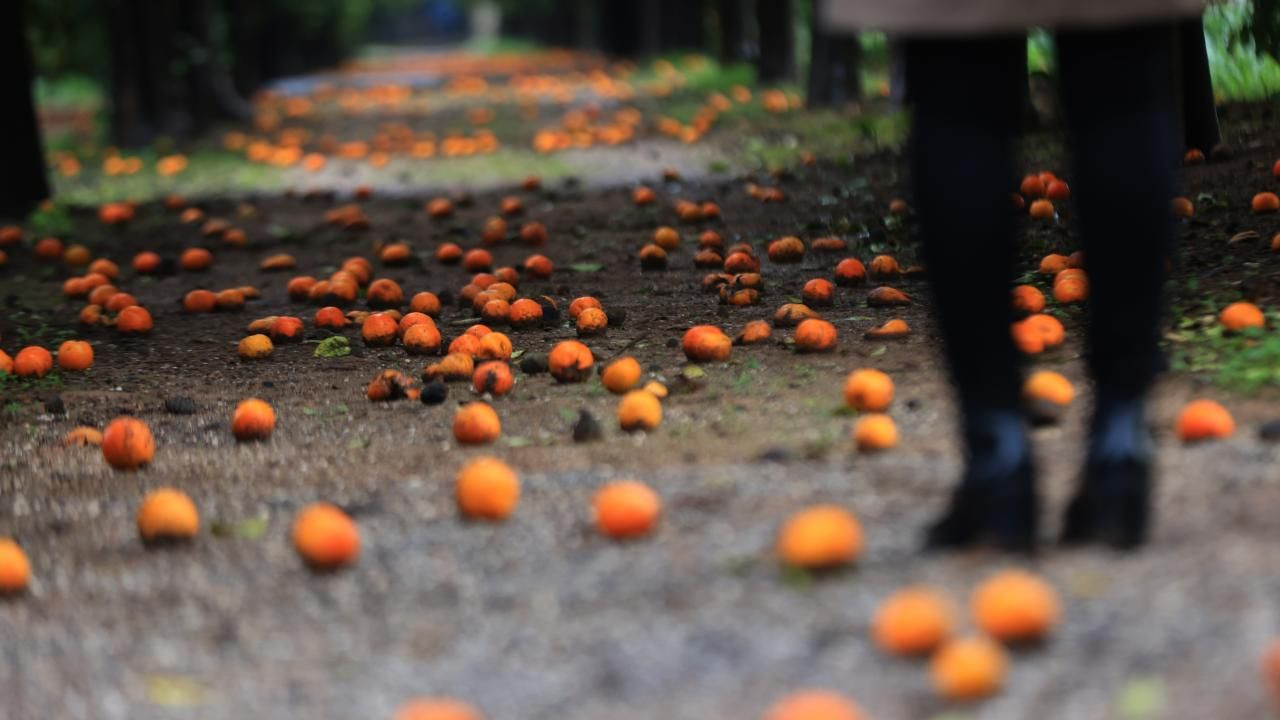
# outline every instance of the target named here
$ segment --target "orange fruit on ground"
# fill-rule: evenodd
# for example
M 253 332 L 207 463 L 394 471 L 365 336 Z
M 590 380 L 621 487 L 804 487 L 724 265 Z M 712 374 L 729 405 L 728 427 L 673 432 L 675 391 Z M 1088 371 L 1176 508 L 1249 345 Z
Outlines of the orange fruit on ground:
M 550 374 L 557 380 L 561 382 L 581 382 L 589 378 L 594 364 L 594 358 L 590 349 L 580 341 L 566 340 L 555 345 L 548 356 L 548 363 Z
M 94 358 L 94 351 L 89 343 L 82 341 L 69 340 L 62 343 L 57 354 L 58 365 L 60 369 L 71 371 L 83 371 L 92 366 Z
M 653 394 L 644 389 L 628 391 L 619 402 L 617 413 L 620 427 L 625 431 L 646 430 L 652 430 L 660 424 L 662 419 L 662 412 L 661 401 Z
M 992 640 L 982 637 L 968 637 L 947 642 L 934 656 L 930 665 L 930 672 L 935 690 L 943 697 L 950 700 L 971 701 L 987 697 L 997 692 L 1003 684 L 1007 669 L 1008 661 L 1004 650 Z
M 950 638 L 955 626 L 955 614 L 953 605 L 943 593 L 930 587 L 914 586 L 899 590 L 884 601 L 876 611 L 872 624 L 872 632 L 875 643 L 882 651 L 895 655 L 918 655 L 931 652 Z
M 643 375 L 643 370 L 640 364 L 633 356 L 623 356 L 612 361 L 604 367 L 602 374 L 602 383 L 609 391 L 618 394 L 626 393 L 635 387 Z
M 1033 373 L 1025 382 L 1023 388 L 1023 396 L 1028 399 L 1044 401 L 1059 406 L 1064 406 L 1070 404 L 1074 398 L 1074 389 L 1070 381 L 1060 374 L 1052 371 L 1042 370 Z
M 12 358 L 2 350 L 0 350 L 0 374 L 12 374 L 14 367 L 14 363 Z
M 974 623 L 988 635 L 1005 642 L 1018 643 L 1041 639 L 1052 631 L 1060 619 L 1061 609 L 1057 593 L 1046 581 L 1028 572 L 1020 570 L 1004 570 L 986 579 L 975 588 L 970 598 L 970 610 Z
M 794 335 L 796 351 L 805 353 L 828 352 L 835 348 L 838 336 L 835 326 L 826 320 L 811 318 L 802 321 L 796 328 Z
M 1174 216 L 1181 219 L 1188 219 L 1194 216 L 1195 210 L 1194 206 L 1191 200 L 1185 197 L 1177 197 L 1172 200 L 1171 205 Z
M 20 350 L 13 358 L 13 373 L 20 377 L 42 377 L 53 369 L 53 358 L 49 351 L 39 346 L 28 346 Z
M 488 393 L 496 397 L 500 397 L 510 392 L 514 385 L 514 378 L 507 363 L 503 361 L 487 361 L 476 367 L 472 378 L 474 391 L 481 394 Z
M 153 327 L 152 317 L 146 309 L 141 306 L 135 305 L 123 309 L 116 318 L 116 329 L 122 333 L 138 335 L 149 333 Z
M 1275 193 L 1267 191 L 1256 194 L 1253 198 L 1251 204 L 1252 211 L 1256 214 L 1264 214 L 1273 213 L 1280 209 L 1280 197 Z
M 1017 310 L 1027 313 L 1038 313 L 1044 310 L 1046 303 L 1045 295 L 1037 288 L 1030 285 L 1021 285 L 1014 288 L 1013 293 L 1013 307 Z
M 864 540 L 862 528 L 853 514 L 841 507 L 830 505 L 821 505 L 808 508 L 793 515 L 782 525 L 777 542 L 777 551 L 784 564 L 806 569 L 819 569 L 836 567 L 853 563 L 861 552 Z
M 23 592 L 27 589 L 30 579 L 30 565 L 26 554 L 16 542 L 9 538 L 0 537 L 0 595 L 11 595 Z
M 213 264 L 213 256 L 211 252 L 203 248 L 189 248 L 180 255 L 179 265 L 184 271 L 199 271 L 206 270 Z
M 1052 201 L 1045 199 L 1040 199 L 1031 203 L 1029 213 L 1031 218 L 1038 220 L 1045 220 L 1052 219 L 1055 214 L 1055 209 Z
M 498 415 L 494 409 L 486 403 L 477 401 L 469 403 L 458 409 L 455 415 L 453 426 L 453 432 L 456 439 L 463 444 L 485 444 L 495 440 L 501 435 L 501 423 Z
M 84 447 L 91 446 L 100 447 L 103 440 L 103 434 L 95 428 L 85 426 L 81 426 L 68 431 L 64 437 L 63 442 L 64 446 L 71 447 Z
M 211 291 L 203 289 L 189 291 L 183 298 L 183 307 L 186 312 L 191 313 L 200 313 L 211 312 L 215 309 L 217 302 L 217 296 Z
M 295 518 L 292 530 L 292 539 L 295 549 L 312 568 L 319 570 L 332 570 L 352 564 L 358 557 L 360 550 L 360 536 L 356 523 L 344 512 L 332 504 L 320 502 L 311 504 L 301 509 Z
M 1039 273 L 1047 275 L 1054 275 L 1070 267 L 1069 257 L 1064 255 L 1054 253 L 1046 256 L 1042 259 L 1039 268 Z
M 685 334 L 682 341 L 683 351 L 689 360 L 695 362 L 721 362 L 729 359 L 732 349 L 732 339 L 718 327 L 709 325 L 700 325 L 690 328 Z
M 171 488 L 158 488 L 148 493 L 139 508 L 137 515 L 137 523 L 140 536 L 145 543 L 164 540 L 184 540 L 192 538 L 198 533 L 200 524 L 198 511 L 190 497 L 182 491 Z
M 1224 327 L 1231 331 L 1238 331 L 1248 328 L 1260 328 L 1265 326 L 1266 320 L 1262 311 L 1253 303 L 1241 301 L 1233 303 L 1224 308 L 1220 315 L 1220 320 Z
M 1276 701 L 1280 703 L 1280 637 L 1272 640 L 1262 659 L 1262 671 L 1263 677 L 1272 696 Z M 1276 170 L 1280 170 L 1280 161 L 1278 161 Z M 2 586 L 2 580 L 0 580 L 0 586 Z
M 484 716 L 479 711 L 469 704 L 462 701 L 449 698 L 419 698 L 408 701 L 399 708 L 394 715 L 393 720 L 484 720 Z
M 455 488 L 458 507 L 461 513 L 467 518 L 497 521 L 507 519 L 516 508 L 520 495 L 520 483 L 517 473 L 503 461 L 489 457 L 480 457 L 470 461 L 461 468 L 456 478 Z
M 243 359 L 249 360 L 256 359 L 262 359 L 270 356 L 274 350 L 274 346 L 271 340 L 267 335 L 258 333 L 246 336 L 238 343 L 238 355 Z
M 110 422 L 103 433 L 102 452 L 105 460 L 116 470 L 135 470 L 147 464 L 153 459 L 155 450 L 155 441 L 150 429 L 143 421 L 129 417 L 119 417 Z
M 1235 429 L 1234 419 L 1226 408 L 1212 400 L 1203 399 L 1190 402 L 1181 411 L 1176 422 L 1176 433 L 1183 442 L 1192 442 L 1211 439 L 1224 439 L 1233 434 Z
M 894 384 L 889 375 L 877 369 L 860 369 L 851 373 L 846 379 L 843 390 L 845 402 L 850 407 L 861 412 L 882 412 L 888 408 L 894 398 Z
M 878 451 L 890 449 L 896 445 L 898 440 L 898 431 L 894 422 L 890 416 L 882 413 L 869 413 L 858 419 L 853 428 L 853 436 L 858 449 L 864 451 Z
M 662 503 L 658 494 L 645 484 L 637 481 L 621 481 L 607 484 L 597 492 L 593 502 L 596 525 L 602 533 L 610 537 L 619 539 L 639 537 L 649 533 L 659 517 Z
M 271 405 L 265 401 L 255 398 L 250 398 L 240 402 L 234 410 L 231 425 L 232 434 L 239 441 L 265 440 L 271 436 L 276 422 L 276 415 Z
M 822 690 L 802 690 L 790 694 L 773 704 L 765 715 L 763 720 L 864 720 L 865 716 L 854 703 L 838 693 Z

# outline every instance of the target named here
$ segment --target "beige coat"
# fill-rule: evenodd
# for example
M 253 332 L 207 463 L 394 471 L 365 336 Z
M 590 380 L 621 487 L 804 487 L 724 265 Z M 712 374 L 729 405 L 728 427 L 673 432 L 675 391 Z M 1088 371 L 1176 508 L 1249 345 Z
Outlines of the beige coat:
M 825 24 L 833 29 L 876 29 L 900 35 L 961 35 L 1023 30 L 1035 26 L 1058 28 L 1081 28 L 1113 26 L 1187 17 L 1203 11 L 1207 0 L 823 0 L 820 4 Z

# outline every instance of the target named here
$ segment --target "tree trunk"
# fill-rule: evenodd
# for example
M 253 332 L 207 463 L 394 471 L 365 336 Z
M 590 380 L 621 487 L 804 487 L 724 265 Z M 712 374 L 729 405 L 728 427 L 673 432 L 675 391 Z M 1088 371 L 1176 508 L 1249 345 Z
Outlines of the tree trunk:
M 22 219 L 50 195 L 38 122 L 32 92 L 33 73 L 32 62 L 26 39 L 22 0 L 9 0 L 0 4 L 0 88 L 0 96 L 7 99 L 6 111 L 0 114 L 0 166 L 5 169 L 0 174 L 0 217 Z
M 662 15 L 662 5 L 661 0 L 631 0 L 638 5 L 640 14 L 638 27 L 639 33 L 638 55 L 643 57 L 652 55 L 657 53 L 661 47 Z
M 793 79 L 796 71 L 794 28 L 793 24 L 794 20 L 791 0 L 756 0 L 756 12 L 759 31 L 759 45 L 760 49 L 757 65 L 758 77 L 761 82 L 774 83 Z
M 1178 29 L 1181 59 L 1181 95 L 1186 148 L 1198 148 L 1207 155 L 1222 141 L 1209 67 L 1202 18 L 1180 22 Z
M 719 42 L 719 58 L 721 63 L 728 64 L 739 62 L 745 59 L 746 27 L 746 19 L 743 6 L 743 0 L 718 0 Z
M 179 20 L 180 62 L 185 71 L 185 100 L 192 131 L 201 131 L 217 120 L 247 120 L 252 116 L 251 108 L 235 91 L 233 82 L 221 59 L 221 53 L 214 40 L 211 29 L 212 11 L 208 0 L 183 0 Z

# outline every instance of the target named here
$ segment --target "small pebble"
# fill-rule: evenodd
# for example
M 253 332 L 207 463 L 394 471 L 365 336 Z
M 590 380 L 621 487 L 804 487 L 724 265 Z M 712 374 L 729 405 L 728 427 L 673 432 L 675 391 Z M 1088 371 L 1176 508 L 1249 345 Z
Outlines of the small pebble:
M 173 396 L 165 399 L 164 404 L 165 411 L 171 414 L 182 415 L 188 415 L 193 414 L 197 411 L 194 402 L 190 397 L 182 396 Z
M 442 382 L 437 381 L 428 384 L 422 391 L 420 397 L 422 403 L 426 405 L 438 405 L 444 403 L 448 395 L 448 386 Z
M 599 422 L 595 419 L 593 415 L 586 410 L 581 410 L 578 419 L 573 428 L 573 437 L 574 441 L 579 443 L 595 441 L 601 439 L 603 434 Z

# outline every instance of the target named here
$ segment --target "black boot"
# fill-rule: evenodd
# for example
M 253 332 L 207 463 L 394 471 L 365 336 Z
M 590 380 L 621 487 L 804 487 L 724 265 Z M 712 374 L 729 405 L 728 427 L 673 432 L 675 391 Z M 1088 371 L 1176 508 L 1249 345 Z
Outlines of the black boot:
M 955 549 L 978 545 L 987 545 L 1014 552 L 1031 552 L 1036 545 L 1039 511 L 1033 466 L 1021 415 L 1016 410 L 973 412 L 966 420 L 967 467 L 960 486 L 955 490 L 947 510 L 927 532 L 925 543 L 928 549 Z
M 1144 398 L 1114 399 L 1100 397 L 1093 424 L 1088 457 L 1080 487 L 1067 510 L 1061 539 L 1064 544 L 1080 544 L 1098 542 L 1120 549 L 1134 548 L 1144 543 L 1149 532 L 1151 493 L 1151 458 L 1150 439 L 1144 423 Z

